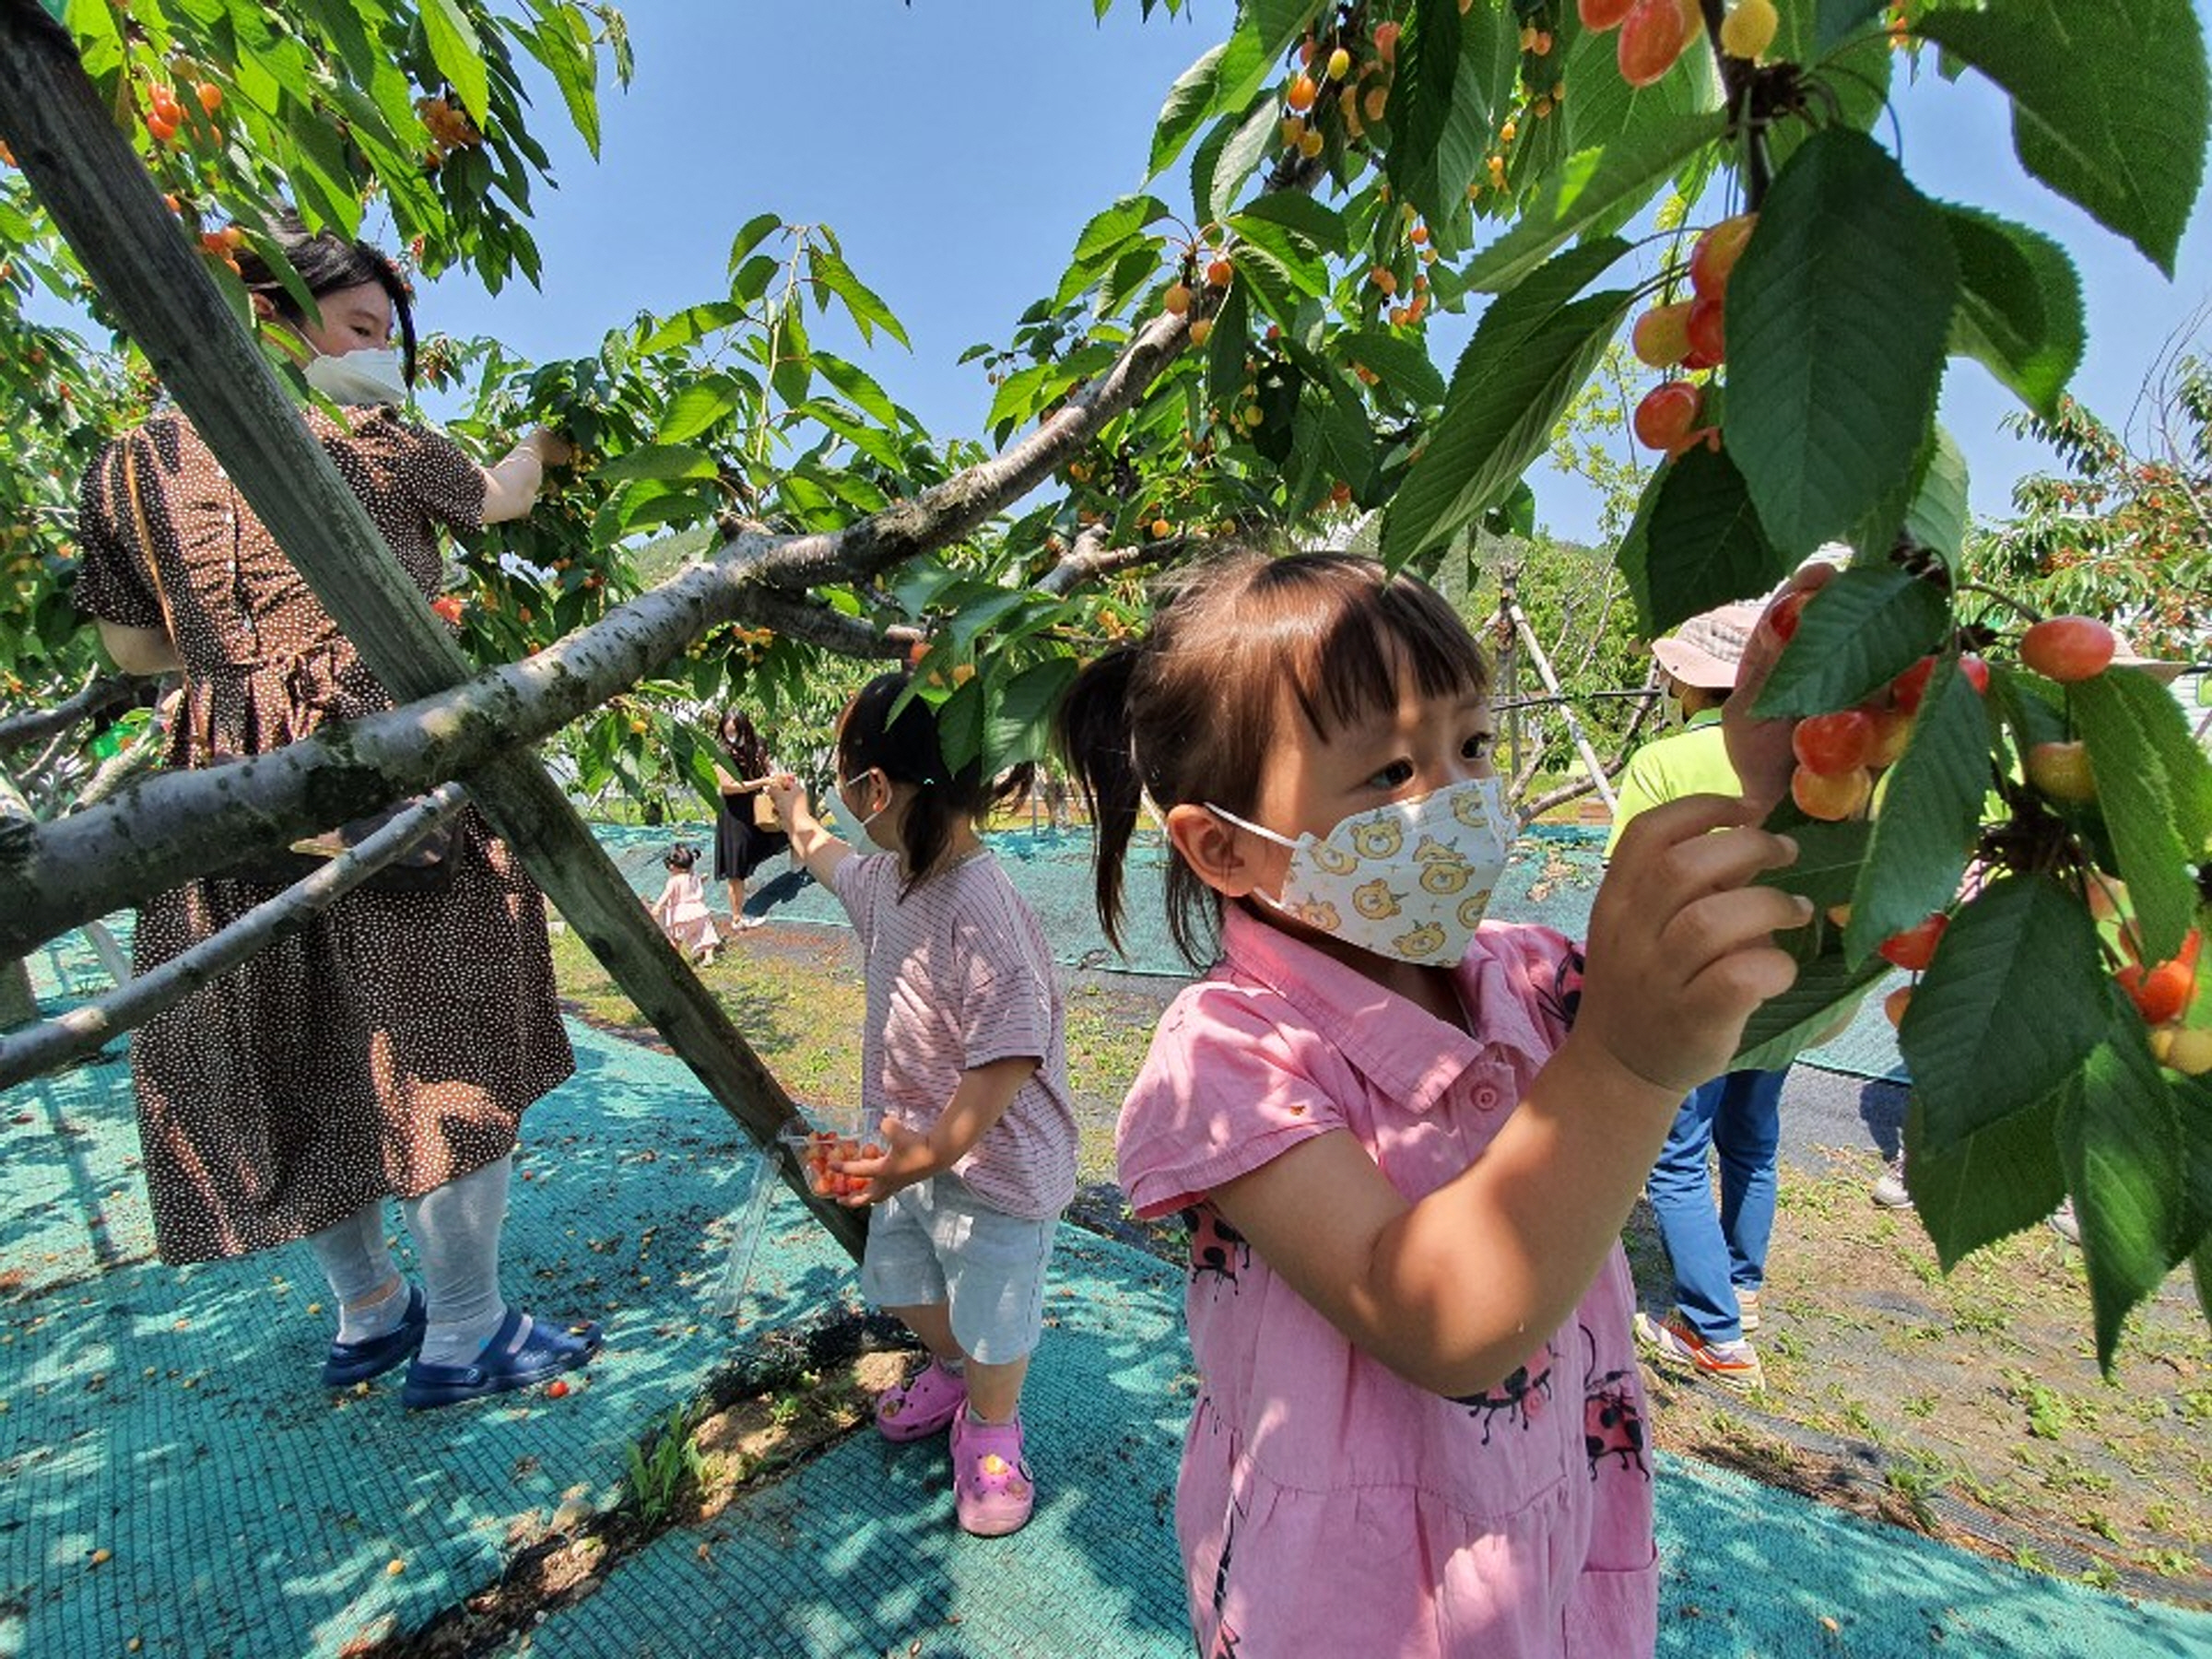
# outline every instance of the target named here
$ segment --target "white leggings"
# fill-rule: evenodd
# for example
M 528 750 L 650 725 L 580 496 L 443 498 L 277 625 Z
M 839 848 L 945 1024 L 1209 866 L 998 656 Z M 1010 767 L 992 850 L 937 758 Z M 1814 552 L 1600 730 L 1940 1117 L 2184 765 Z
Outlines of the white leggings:
M 465 1363 L 498 1328 L 507 1312 L 499 1290 L 500 1244 L 511 1179 L 511 1158 L 506 1156 L 401 1205 L 424 1282 L 429 1322 L 424 1353 L 431 1363 Z M 385 1241 L 383 1203 L 380 1200 L 306 1240 L 341 1305 L 359 1303 L 394 1278 L 396 1271 Z

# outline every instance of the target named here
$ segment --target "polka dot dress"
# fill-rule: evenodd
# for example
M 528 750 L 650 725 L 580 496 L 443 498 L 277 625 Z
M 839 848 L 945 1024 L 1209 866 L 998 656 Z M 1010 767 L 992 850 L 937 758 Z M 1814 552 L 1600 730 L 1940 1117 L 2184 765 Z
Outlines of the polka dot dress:
M 452 886 L 441 893 L 354 892 L 238 970 L 145 1025 L 131 1044 L 141 1142 L 159 1255 L 171 1264 L 241 1254 L 306 1237 L 386 1194 L 414 1197 L 509 1153 L 524 1109 L 571 1073 L 574 1060 L 558 1016 L 542 896 L 514 857 L 469 811 Z M 116 441 L 92 465 L 80 492 L 79 607 L 113 624 L 170 629 L 185 666 L 185 699 L 171 732 L 170 764 L 199 768 L 274 749 L 335 721 L 389 708 L 391 700 L 185 420 L 169 414 Z M 455 445 L 377 409 L 353 409 L 350 432 L 317 410 L 306 418 L 407 572 L 429 595 L 439 581 L 438 526 L 473 530 L 482 520 L 484 477 Z M 212 935 L 273 890 L 243 880 L 198 879 L 148 900 L 140 912 L 134 958 L 143 973 Z M 128 445 L 152 547 L 144 549 L 124 479 Z

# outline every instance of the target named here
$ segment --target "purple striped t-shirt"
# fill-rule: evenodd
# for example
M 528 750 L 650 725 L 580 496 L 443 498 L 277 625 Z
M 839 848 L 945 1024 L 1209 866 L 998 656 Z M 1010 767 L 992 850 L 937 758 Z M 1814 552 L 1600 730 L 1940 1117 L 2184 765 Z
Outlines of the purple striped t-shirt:
M 938 1122 L 966 1070 L 1012 1057 L 1033 1056 L 1040 1062 L 1000 1119 L 953 1169 L 981 1200 L 1011 1215 L 1038 1220 L 1057 1216 L 1074 1196 L 1078 1139 L 1067 1081 L 1063 1000 L 1039 922 L 994 857 L 980 853 L 930 877 L 901 900 L 899 860 L 889 855 L 851 856 L 836 868 L 832 888 L 853 921 L 865 952 L 867 1004 L 862 1072 L 863 1122 L 872 1128 L 888 1112 L 922 1135 Z

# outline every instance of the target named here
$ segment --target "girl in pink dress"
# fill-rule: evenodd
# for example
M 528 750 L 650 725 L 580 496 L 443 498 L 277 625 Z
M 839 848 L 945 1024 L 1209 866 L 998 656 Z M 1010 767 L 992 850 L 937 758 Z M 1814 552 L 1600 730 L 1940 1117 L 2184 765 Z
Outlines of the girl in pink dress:
M 696 873 L 697 853 L 692 847 L 680 844 L 671 849 L 663 861 L 668 877 L 660 895 L 648 907 L 673 944 L 690 954 L 700 966 L 712 964 L 721 942 L 707 903 L 702 884 Z
M 1180 1476 L 1176 1519 L 1199 1652 L 1210 1655 L 1633 1655 L 1655 1649 L 1656 1592 L 1651 1478 L 1620 1229 L 1686 1091 L 1725 1068 L 1750 1010 L 1794 977 L 1770 932 L 1808 920 L 1805 901 L 1750 880 L 1795 856 L 1790 841 L 1752 826 L 1739 803 L 1699 795 L 1652 810 L 1624 836 L 1594 909 L 1588 955 L 1550 929 L 1481 922 L 1515 825 L 1496 783 L 1486 663 L 1463 622 L 1432 590 L 1353 557 L 1234 555 L 1198 572 L 1160 612 L 1147 638 L 1088 667 L 1061 712 L 1059 737 L 1099 824 L 1098 901 L 1110 937 L 1119 937 L 1123 865 L 1142 803 L 1165 819 L 1171 929 L 1187 958 L 1214 966 L 1167 1011 L 1118 1125 L 1120 1179 L 1138 1216 L 1186 1212 L 1193 1229 L 1185 1307 L 1199 1382 Z

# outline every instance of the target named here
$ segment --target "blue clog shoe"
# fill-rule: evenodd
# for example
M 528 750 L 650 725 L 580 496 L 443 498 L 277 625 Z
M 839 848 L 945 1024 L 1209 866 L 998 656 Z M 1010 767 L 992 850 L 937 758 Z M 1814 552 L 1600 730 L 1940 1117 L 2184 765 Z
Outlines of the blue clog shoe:
M 417 1358 L 410 1365 L 401 1396 L 403 1406 L 410 1410 L 438 1407 L 524 1388 L 585 1364 L 600 1348 L 605 1338 L 598 1324 L 587 1322 L 562 1329 L 535 1319 L 528 1336 L 516 1347 L 515 1334 L 526 1314 L 511 1306 L 503 1323 L 468 1366 L 430 1365 Z
M 427 1304 L 421 1288 L 410 1285 L 406 1308 L 397 1327 L 384 1335 L 360 1342 L 332 1342 L 322 1372 L 322 1383 L 330 1388 L 346 1388 L 381 1375 L 413 1357 L 422 1345 L 427 1324 Z

